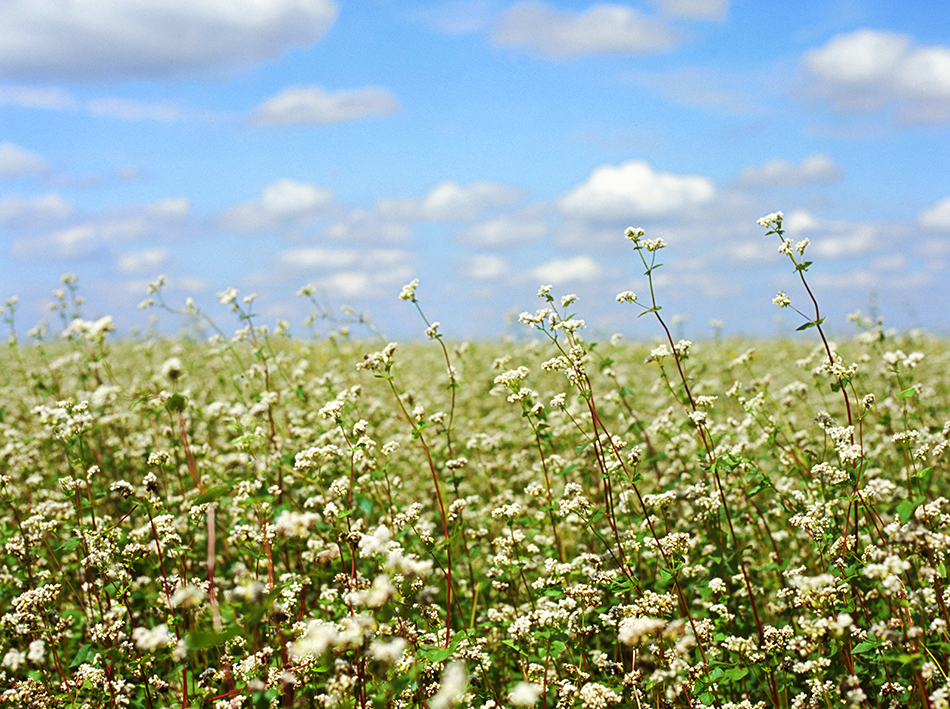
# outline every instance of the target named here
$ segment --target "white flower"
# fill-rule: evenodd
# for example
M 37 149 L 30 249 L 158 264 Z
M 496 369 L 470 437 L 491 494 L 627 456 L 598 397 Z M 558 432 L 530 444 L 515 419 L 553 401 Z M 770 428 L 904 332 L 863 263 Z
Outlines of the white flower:
M 654 635 L 666 627 L 666 622 L 660 619 L 647 617 L 640 617 L 638 618 L 628 618 L 621 622 L 619 627 L 618 638 L 621 642 L 627 645 L 635 645 L 640 643 L 643 639 Z
M 151 629 L 139 626 L 133 630 L 132 637 L 139 649 L 148 651 L 167 646 L 173 640 L 165 624 L 161 624 Z
M 428 703 L 430 709 L 446 709 L 456 703 L 468 687 L 468 674 L 464 664 L 457 660 L 448 664 L 443 673 L 440 688 L 435 696 L 430 699 Z
M 415 292 L 419 284 L 419 279 L 415 278 L 409 283 L 403 286 L 399 298 L 402 300 L 411 301 L 415 301 Z
M 645 233 L 644 229 L 638 228 L 628 227 L 625 231 L 625 238 L 629 239 L 635 243 L 638 243 L 640 239 Z
M 780 227 L 782 221 L 784 217 L 783 212 L 779 211 L 765 216 L 757 220 L 757 224 L 764 227 L 771 227 L 773 226 Z
M 46 652 L 45 651 L 45 644 L 43 640 L 39 639 L 31 642 L 29 646 L 29 650 L 26 658 L 31 662 L 38 663 L 42 663 L 45 659 Z
M 790 303 L 790 299 L 787 294 L 783 291 L 779 291 L 773 299 L 773 304 L 777 305 L 781 308 L 789 307 Z
M 511 705 L 528 707 L 533 706 L 537 701 L 540 695 L 540 686 L 534 683 L 528 683 L 523 681 L 518 683 L 509 695 L 508 699 Z
M 4 656 L 2 662 L 2 666 L 8 667 L 12 671 L 16 671 L 20 665 L 25 664 L 27 658 L 26 653 L 14 649 L 10 649 Z

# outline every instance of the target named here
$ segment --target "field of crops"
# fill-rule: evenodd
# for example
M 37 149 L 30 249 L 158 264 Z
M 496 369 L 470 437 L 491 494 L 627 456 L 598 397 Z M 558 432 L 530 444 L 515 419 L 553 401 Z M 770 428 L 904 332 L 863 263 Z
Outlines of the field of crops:
M 948 446 L 950 442 L 950 350 L 947 342 L 920 333 L 888 334 L 880 324 L 856 316 L 853 338 L 828 341 L 805 282 L 804 246 L 786 246 L 802 280 L 806 333 L 789 341 L 675 341 L 654 302 L 623 292 L 617 298 L 653 319 L 658 340 L 650 345 L 585 339 L 582 302 L 542 287 L 537 310 L 523 314 L 524 341 L 451 343 L 426 319 L 413 282 L 400 296 L 418 309 L 425 342 L 389 344 L 363 326 L 315 343 L 264 326 L 235 290 L 220 294 L 241 329 L 234 335 L 115 338 L 109 320 L 84 321 L 72 278 L 61 293 L 62 333 L 17 338 L 12 299 L 5 308 L 11 331 L 0 381 L 0 707 L 558 707 L 947 707 L 950 643 Z M 661 242 L 627 231 L 649 274 Z M 164 307 L 160 280 L 152 285 L 151 306 Z M 785 243 L 779 215 L 766 223 Z M 188 303 L 196 322 L 214 328 Z

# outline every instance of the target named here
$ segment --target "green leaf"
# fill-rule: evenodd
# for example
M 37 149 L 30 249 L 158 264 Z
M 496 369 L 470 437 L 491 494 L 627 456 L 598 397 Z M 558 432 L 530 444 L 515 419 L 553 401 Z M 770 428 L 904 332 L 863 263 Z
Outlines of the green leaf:
M 196 498 L 194 504 L 205 504 L 217 500 L 232 489 L 232 486 L 228 484 L 224 484 L 210 488 Z
M 240 635 L 241 633 L 241 628 L 235 625 L 222 632 L 206 631 L 194 631 L 186 634 L 185 639 L 187 647 L 198 650 L 220 645 Z
M 933 468 L 929 466 L 924 468 L 918 472 L 914 473 L 911 477 L 918 478 L 923 478 L 932 472 Z
M 95 647 L 89 643 L 80 647 L 75 656 L 70 664 L 70 667 L 77 667 L 86 662 L 94 653 Z
M 434 663 L 442 662 L 450 657 L 455 651 L 461 639 L 466 636 L 465 630 L 461 630 L 456 633 L 448 647 L 422 645 L 418 654 L 428 659 Z M 516 650 L 518 646 L 513 646 Z
M 917 390 L 913 387 L 906 389 L 901 392 L 896 397 L 900 399 L 912 398 L 917 396 Z
M 180 413 L 184 411 L 186 403 L 185 398 L 177 392 L 172 394 L 165 404 L 165 408 L 170 412 L 175 412 Z
M 816 322 L 808 322 L 796 328 L 796 331 L 803 331 L 816 326 Z
M 852 654 L 861 654 L 869 652 L 879 647 L 881 643 L 880 640 L 875 639 L 870 641 L 863 641 L 853 648 Z
M 914 512 L 919 505 L 926 501 L 926 498 L 920 497 L 915 499 L 905 499 L 898 504 L 895 510 L 902 523 L 907 523 L 912 516 Z

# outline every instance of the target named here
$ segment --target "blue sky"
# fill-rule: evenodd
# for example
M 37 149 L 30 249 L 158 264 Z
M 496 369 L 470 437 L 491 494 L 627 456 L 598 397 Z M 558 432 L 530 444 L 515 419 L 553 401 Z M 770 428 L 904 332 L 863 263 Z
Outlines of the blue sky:
M 264 325 L 284 318 L 300 336 L 313 306 L 295 293 L 309 283 L 329 313 L 347 305 L 367 314 L 389 338 L 420 336 L 425 327 L 398 293 L 415 276 L 422 306 L 450 338 L 494 337 L 517 330 L 511 319 L 542 304 L 535 296 L 540 284 L 580 296 L 576 308 L 591 333 L 650 338 L 657 327 L 614 298 L 622 290 L 646 293 L 646 279 L 622 231 L 632 225 L 666 241 L 656 292 L 665 311 L 689 337 L 710 334 L 710 320 L 721 321 L 724 333 L 766 335 L 794 330 L 802 321 L 770 303 L 777 290 L 787 290 L 795 305 L 807 305 L 790 265 L 755 219 L 782 209 L 792 241 L 809 238 L 810 279 L 834 331 L 852 332 L 845 316 L 855 310 L 882 316 L 886 327 L 950 331 L 950 9 L 934 2 L 657 0 L 636 3 L 343 0 L 77 0 L 67 5 L 0 0 L 0 298 L 19 297 L 17 320 L 23 332 L 45 318 L 62 273 L 76 273 L 87 319 L 112 314 L 121 331 L 149 323 L 138 307 L 151 280 L 166 275 L 165 300 L 178 308 L 190 296 L 226 330 L 239 325 L 215 295 L 230 287 L 250 295 Z M 164 313 L 158 327 L 172 332 L 181 322 Z

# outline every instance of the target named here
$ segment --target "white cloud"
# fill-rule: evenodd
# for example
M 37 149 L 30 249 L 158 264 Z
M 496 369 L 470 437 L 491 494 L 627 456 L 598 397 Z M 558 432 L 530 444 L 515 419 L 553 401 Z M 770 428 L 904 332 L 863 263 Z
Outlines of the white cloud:
M 0 86 L 0 103 L 30 108 L 71 111 L 83 113 L 95 116 L 130 121 L 148 120 L 167 122 L 185 119 L 195 114 L 171 103 L 152 102 L 130 99 L 114 96 L 105 96 L 80 99 L 67 90 L 59 88 L 34 87 L 22 85 Z
M 362 208 L 353 210 L 340 219 L 329 224 L 323 231 L 323 235 L 330 239 L 353 242 L 405 242 L 411 235 L 412 231 L 411 226 L 403 221 L 385 217 L 376 210 Z
M 790 238 L 809 232 L 813 232 L 822 228 L 822 225 L 816 217 L 806 210 L 796 210 L 786 215 L 783 221 L 783 227 Z
M 244 232 L 262 232 L 298 228 L 314 222 L 325 214 L 332 203 L 332 191 L 309 183 L 283 178 L 265 187 L 260 198 L 246 202 L 228 210 L 221 215 L 221 222 L 226 228 Z
M 506 246 L 534 240 L 542 238 L 550 233 L 550 225 L 538 214 L 507 214 L 496 218 L 476 224 L 463 231 L 459 236 L 459 241 L 467 244 L 486 247 Z
M 366 116 L 395 114 L 400 108 L 397 99 L 386 88 L 374 87 L 330 92 L 318 86 L 288 88 L 262 103 L 249 117 L 249 121 L 254 125 L 271 126 L 301 124 L 322 125 L 353 120 Z
M 594 260 L 587 256 L 576 256 L 571 258 L 555 259 L 536 267 L 530 271 L 530 277 L 542 284 L 560 285 L 564 283 L 578 281 L 590 281 L 599 278 L 603 272 L 601 268 Z
M 84 257 L 104 248 L 109 248 L 115 243 L 151 237 L 170 238 L 180 235 L 190 215 L 190 203 L 187 198 L 170 198 L 119 212 L 88 217 L 81 221 L 59 228 L 47 233 L 18 239 L 11 244 L 10 253 L 16 258 L 43 258 L 64 259 Z
M 165 264 L 169 257 L 169 253 L 167 249 L 163 248 L 153 248 L 135 252 L 122 254 L 119 258 L 117 264 L 120 271 L 129 274 L 155 273 Z
M 153 0 L 76 0 L 68 3 L 26 2 L 0 2 L 0 74 L 10 77 L 38 79 L 73 78 L 105 80 L 171 76 L 214 68 L 252 65 L 278 56 L 292 46 L 308 46 L 319 40 L 335 20 L 339 9 L 332 0 Z
M 17 195 L 10 195 L 0 198 L 0 224 L 21 226 L 26 227 L 45 224 L 66 219 L 74 214 L 76 208 L 56 193 L 47 194 L 28 198 Z
M 659 0 L 658 8 L 664 15 L 693 19 L 722 20 L 727 17 L 729 6 L 729 0 Z
M 320 247 L 301 247 L 283 251 L 278 258 L 283 266 L 294 269 L 333 269 L 350 266 L 358 260 L 360 254 L 354 250 L 346 250 L 328 249 Z
M 670 49 L 678 43 L 679 35 L 665 20 L 648 16 L 629 6 L 614 4 L 596 4 L 579 13 L 559 10 L 536 0 L 528 0 L 515 4 L 500 16 L 492 32 L 492 41 L 499 46 L 524 47 L 541 56 L 552 58 L 599 54 L 650 54 Z
M 64 89 L 52 87 L 38 87 L 17 85 L 0 86 L 0 103 L 36 108 L 55 109 L 74 108 L 77 104 L 77 100 L 71 93 Z
M 490 25 L 492 19 L 496 12 L 497 0 L 451 0 L 447 3 L 436 5 L 428 5 L 414 10 L 411 15 L 416 19 L 428 25 L 445 34 L 454 35 L 465 34 L 482 30 Z
M 33 173 L 43 172 L 46 168 L 46 162 L 39 156 L 11 142 L 2 142 L 0 146 L 0 178 L 14 178 Z
M 422 198 L 392 198 L 380 200 L 377 204 L 377 211 L 385 218 L 415 222 L 419 221 L 440 222 L 468 221 L 476 218 L 485 211 L 492 208 L 511 205 L 521 198 L 521 191 L 499 183 L 489 182 L 475 182 L 464 186 L 452 181 L 445 181 L 436 185 Z
M 167 122 L 184 119 L 187 114 L 184 110 L 177 106 L 165 103 L 154 103 L 115 97 L 105 97 L 91 100 L 86 105 L 86 110 L 94 115 L 125 120 L 153 120 L 163 122 Z
M 645 161 L 630 161 L 617 165 L 604 165 L 595 169 L 585 182 L 572 189 L 558 200 L 558 207 L 567 215 L 584 219 L 603 220 L 669 216 L 691 211 L 711 201 L 716 193 L 715 185 L 707 178 L 695 175 L 681 175 L 656 171 Z
M 742 170 L 737 177 L 738 184 L 749 187 L 791 188 L 810 184 L 829 183 L 839 180 L 843 176 L 840 168 L 828 155 L 817 153 L 804 158 L 798 166 L 780 158 L 776 158 L 761 165 L 748 167 Z
M 813 243 L 805 254 L 816 254 L 821 257 L 836 258 L 861 255 L 873 250 L 880 244 L 879 230 L 874 225 L 866 224 L 839 224 L 832 224 L 827 232 L 813 239 Z
M 815 274 L 812 279 L 815 286 L 823 290 L 840 290 L 867 289 L 875 288 L 881 286 L 881 280 L 879 276 L 871 271 L 862 269 L 846 273 L 831 274 L 825 273 Z
M 488 280 L 497 278 L 506 274 L 511 270 L 507 259 L 497 254 L 477 254 L 469 258 L 466 269 L 466 273 L 468 277 L 480 280 Z
M 918 218 L 918 223 L 925 228 L 946 231 L 950 231 L 950 197 L 946 197 L 938 202 L 922 211 Z
M 835 111 L 875 111 L 891 105 L 896 106 L 898 118 L 906 122 L 941 122 L 950 120 L 950 46 L 916 46 L 908 35 L 869 29 L 863 29 L 833 37 L 825 46 L 807 52 L 803 58 L 803 66 L 815 81 L 813 91 L 826 99 Z

